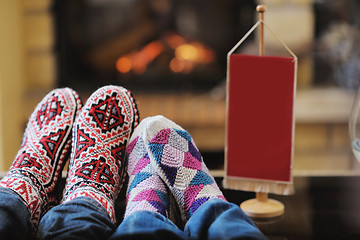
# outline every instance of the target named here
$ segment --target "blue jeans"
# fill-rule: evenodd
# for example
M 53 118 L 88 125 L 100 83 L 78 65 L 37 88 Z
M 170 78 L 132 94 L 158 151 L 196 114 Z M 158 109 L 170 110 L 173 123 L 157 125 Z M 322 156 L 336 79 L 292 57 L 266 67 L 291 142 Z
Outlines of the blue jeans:
M 128 239 L 238 239 L 265 239 L 264 236 L 254 224 L 241 210 L 237 205 L 220 200 L 212 200 L 204 204 L 193 215 L 186 224 L 183 231 L 169 220 L 160 214 L 147 211 L 139 211 L 134 213 L 128 217 L 117 227 L 111 220 L 104 208 L 91 198 L 84 197 L 80 197 L 64 204 L 59 205 L 51 209 L 44 215 L 39 224 L 38 235 L 39 239 L 99 239 L 103 240 Z M 0 188 L 0 236 L 9 239 L 30 239 L 34 231 L 29 220 L 29 212 L 19 197 L 10 190 L 4 188 Z
M 0 188 L 0 239 L 19 240 L 32 239 L 35 234 L 32 223 L 30 221 L 30 214 L 25 205 L 21 199 L 16 193 L 11 190 L 4 188 Z

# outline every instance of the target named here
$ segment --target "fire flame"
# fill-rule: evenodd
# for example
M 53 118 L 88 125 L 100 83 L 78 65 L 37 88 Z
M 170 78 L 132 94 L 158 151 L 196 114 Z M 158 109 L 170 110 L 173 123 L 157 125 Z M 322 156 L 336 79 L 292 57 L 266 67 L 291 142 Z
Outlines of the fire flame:
M 165 51 L 166 47 L 169 47 L 174 50 L 174 56 L 169 63 L 169 69 L 175 73 L 182 73 L 189 74 L 194 68 L 194 67 L 200 64 L 207 64 L 214 61 L 214 52 L 203 44 L 199 42 L 188 42 L 181 36 L 177 34 L 170 34 L 164 37 L 164 41 L 156 40 L 144 46 L 141 50 L 132 52 L 118 58 L 116 62 L 116 69 L 121 73 L 128 73 L 131 71 L 137 74 L 143 74 L 146 70 L 148 65 L 156 59 L 159 55 Z

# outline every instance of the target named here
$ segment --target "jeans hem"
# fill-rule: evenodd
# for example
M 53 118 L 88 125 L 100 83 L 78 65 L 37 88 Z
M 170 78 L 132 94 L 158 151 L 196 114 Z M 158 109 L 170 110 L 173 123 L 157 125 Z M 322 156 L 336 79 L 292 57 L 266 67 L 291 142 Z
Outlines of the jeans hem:
M 101 212 L 105 214 L 110 218 L 110 216 L 109 214 L 103 206 L 95 200 L 90 197 L 82 196 L 75 198 L 65 203 L 61 203 L 64 204 L 68 204 L 81 203 L 85 202 L 93 206 L 99 210 Z

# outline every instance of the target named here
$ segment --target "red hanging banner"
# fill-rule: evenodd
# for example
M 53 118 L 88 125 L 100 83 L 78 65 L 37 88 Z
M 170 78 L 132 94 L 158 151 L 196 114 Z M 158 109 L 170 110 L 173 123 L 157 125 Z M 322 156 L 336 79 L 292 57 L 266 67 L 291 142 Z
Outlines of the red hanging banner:
M 296 75 L 296 59 L 287 57 L 259 56 L 231 54 L 228 61 L 227 104 L 227 130 L 225 155 L 226 175 L 224 179 L 225 187 L 242 190 L 261 192 L 270 192 L 280 194 L 290 194 L 292 190 L 292 176 L 291 171 L 292 165 L 294 125 L 293 112 Z

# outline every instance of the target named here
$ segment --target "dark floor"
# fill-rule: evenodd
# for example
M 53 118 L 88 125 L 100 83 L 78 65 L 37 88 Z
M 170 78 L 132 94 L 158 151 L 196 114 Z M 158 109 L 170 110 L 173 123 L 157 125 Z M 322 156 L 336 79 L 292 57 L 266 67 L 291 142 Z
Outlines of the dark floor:
M 281 217 L 268 222 L 255 222 L 269 239 L 274 240 L 332 239 L 360 239 L 360 177 L 294 177 L 295 194 L 290 196 L 284 196 L 270 195 L 270 197 L 279 200 L 285 204 L 285 214 Z M 254 193 L 243 192 L 239 191 L 224 190 L 224 193 L 228 200 L 239 205 L 244 200 L 255 197 Z

